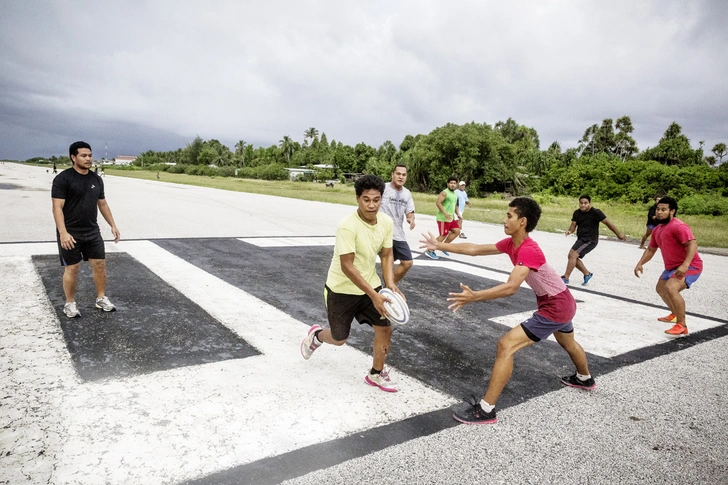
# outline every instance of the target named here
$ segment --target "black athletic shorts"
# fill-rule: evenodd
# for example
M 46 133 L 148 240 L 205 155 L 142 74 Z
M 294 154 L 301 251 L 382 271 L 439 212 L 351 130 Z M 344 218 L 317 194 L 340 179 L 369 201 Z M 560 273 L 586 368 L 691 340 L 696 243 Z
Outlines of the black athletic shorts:
M 411 251 L 409 246 L 406 241 L 401 241 L 393 240 L 393 259 L 396 261 L 412 261 L 413 259 Z
M 586 255 L 590 252 L 596 247 L 598 243 L 598 239 L 578 239 L 571 249 L 579 254 L 579 259 L 583 258 Z
M 355 295 L 335 293 L 326 286 L 324 292 L 329 325 L 333 338 L 338 341 L 346 340 L 350 333 L 352 322 L 354 318 L 361 324 L 367 324 L 373 326 L 391 326 L 390 321 L 379 314 L 369 296 L 365 294 L 361 295 Z M 380 287 L 375 290 L 379 291 Z
M 84 236 L 73 236 L 76 242 L 74 248 L 69 250 L 63 249 L 60 242 L 60 235 L 57 231 L 57 241 L 61 265 L 66 266 L 74 265 L 78 263 L 82 260 L 87 261 L 90 259 L 105 259 L 105 245 L 102 236 L 99 232 Z

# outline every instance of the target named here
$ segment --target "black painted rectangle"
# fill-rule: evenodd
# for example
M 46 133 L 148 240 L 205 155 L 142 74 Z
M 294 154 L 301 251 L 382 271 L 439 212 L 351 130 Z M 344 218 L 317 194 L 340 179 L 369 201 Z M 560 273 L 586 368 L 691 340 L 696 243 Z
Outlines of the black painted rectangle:
M 58 256 L 34 256 L 33 261 L 60 321 L 65 341 L 78 375 L 84 380 L 91 381 L 162 371 L 176 368 L 260 355 L 258 351 L 130 255 L 123 253 L 107 254 L 107 295 L 117 308 L 115 312 L 105 312 L 95 308 L 95 288 L 89 262 L 81 262 L 75 299 L 82 317 L 70 319 L 63 314 L 65 299 L 62 286 L 63 268 L 59 265 Z

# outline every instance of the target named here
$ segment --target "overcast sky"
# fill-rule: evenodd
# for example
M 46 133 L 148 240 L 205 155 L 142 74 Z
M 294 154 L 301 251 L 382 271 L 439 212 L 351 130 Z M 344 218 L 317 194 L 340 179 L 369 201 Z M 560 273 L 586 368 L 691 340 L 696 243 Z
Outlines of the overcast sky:
M 704 139 L 707 153 L 715 143 L 728 141 L 728 0 L 588 1 L 584 0 L 476 1 L 187 1 L 0 0 L 0 158 L 13 159 L 66 154 L 69 143 L 81 139 L 91 143 L 96 157 L 122 155 L 135 155 L 147 150 L 165 151 L 185 147 L 194 137 L 215 138 L 232 148 L 241 139 L 256 146 L 278 144 L 284 134 L 302 142 L 304 129 L 314 127 L 331 139 L 354 145 L 362 141 L 376 148 L 389 139 L 398 146 L 406 134 L 427 133 L 447 123 L 485 122 L 491 124 L 509 117 L 538 131 L 542 150 L 557 139 L 564 148 L 575 145 L 589 125 L 629 114 L 640 150 L 654 146 L 672 121 L 679 122 L 695 148 Z

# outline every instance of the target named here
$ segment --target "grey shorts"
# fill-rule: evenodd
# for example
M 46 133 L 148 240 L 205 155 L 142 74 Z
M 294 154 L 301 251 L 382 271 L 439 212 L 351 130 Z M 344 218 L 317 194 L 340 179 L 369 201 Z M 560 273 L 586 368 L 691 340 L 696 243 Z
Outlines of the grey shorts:
M 572 322 L 562 323 L 555 322 L 536 313 L 534 313 L 529 319 L 521 323 L 521 326 L 526 334 L 532 341 L 537 342 L 547 338 L 555 332 L 570 333 L 574 331 Z
M 406 241 L 401 241 L 393 240 L 393 257 L 395 261 L 412 261 L 413 259 L 411 251 L 409 246 Z

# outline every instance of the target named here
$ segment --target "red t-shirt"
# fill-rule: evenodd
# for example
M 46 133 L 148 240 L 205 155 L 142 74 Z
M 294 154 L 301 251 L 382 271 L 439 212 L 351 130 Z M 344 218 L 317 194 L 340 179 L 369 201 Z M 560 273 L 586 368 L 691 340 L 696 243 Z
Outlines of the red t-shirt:
M 525 281 L 533 290 L 537 296 L 538 314 L 555 322 L 562 323 L 570 323 L 576 313 L 576 302 L 559 275 L 546 261 L 544 254 L 537 243 L 529 237 L 518 247 L 514 249 L 513 239 L 509 238 L 504 239 L 495 244 L 498 250 L 508 255 L 515 266 L 525 266 L 531 269 Z
M 687 253 L 685 245 L 688 242 L 695 239 L 689 226 L 677 218 L 673 218 L 668 224 L 658 224 L 653 231 L 651 237 L 649 245 L 650 248 L 659 248 L 662 254 L 664 265 L 666 270 L 673 270 L 683 264 Z M 697 252 L 696 252 L 689 266 L 702 271 L 703 267 L 703 263 Z

